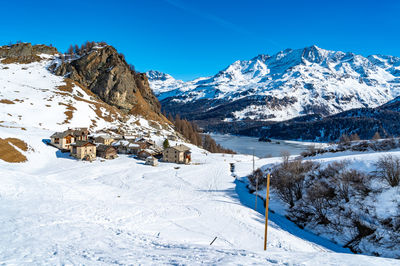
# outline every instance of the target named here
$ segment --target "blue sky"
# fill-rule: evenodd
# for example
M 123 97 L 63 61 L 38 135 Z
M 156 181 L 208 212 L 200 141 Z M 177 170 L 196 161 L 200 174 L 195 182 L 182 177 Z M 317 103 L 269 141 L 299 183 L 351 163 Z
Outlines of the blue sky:
M 180 79 L 188 80 L 196 77 L 214 74 L 236 60 L 249 59 L 261 53 L 272 54 L 287 48 L 301 48 L 315 44 L 324 49 L 350 51 L 364 55 L 375 54 L 387 54 L 400 56 L 400 1 L 395 0 L 363 1 L 322 1 L 245 0 L 241 1 L 210 0 L 186 1 L 181 0 L 83 1 L 18 1 L 3 1 L 0 19 L 0 38 L 2 44 L 20 40 L 26 42 L 52 44 L 64 52 L 70 44 L 80 44 L 87 40 L 104 41 L 114 46 L 125 55 L 128 62 L 134 64 L 139 71 L 146 71 L 150 69 L 160 70 Z

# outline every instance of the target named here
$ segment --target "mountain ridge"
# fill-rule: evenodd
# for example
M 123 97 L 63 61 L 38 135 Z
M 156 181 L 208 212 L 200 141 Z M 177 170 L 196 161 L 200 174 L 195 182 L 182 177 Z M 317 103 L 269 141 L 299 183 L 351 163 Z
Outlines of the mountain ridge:
M 213 76 L 200 78 L 187 82 L 176 80 L 171 76 L 155 75 L 148 74 L 150 85 L 167 113 L 176 114 L 195 120 L 199 120 L 202 124 L 252 120 L 253 121 L 282 121 L 301 116 L 315 114 L 326 116 L 331 115 L 355 108 L 370 107 L 377 107 L 400 95 L 400 58 L 392 56 L 372 55 L 366 57 L 349 52 L 333 51 L 323 49 L 314 45 L 301 49 L 286 49 L 271 56 L 262 54 L 247 60 L 238 60 L 233 63 Z M 226 110 L 217 116 L 211 113 L 216 108 Z M 164 76 L 164 81 L 157 77 Z M 255 97 L 258 101 L 251 101 Z

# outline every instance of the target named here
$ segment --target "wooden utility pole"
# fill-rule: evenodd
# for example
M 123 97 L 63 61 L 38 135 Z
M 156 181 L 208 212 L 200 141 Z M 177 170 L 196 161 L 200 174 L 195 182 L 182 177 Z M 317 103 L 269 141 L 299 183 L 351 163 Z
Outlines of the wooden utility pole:
M 255 166 L 254 151 L 254 147 L 253 150 L 253 173 L 252 171 L 253 175 L 255 175 L 256 179 L 256 190 L 255 205 L 255 211 L 257 211 L 257 206 L 258 190 L 258 176 L 256 175 L 255 174 Z
M 269 193 L 270 177 L 270 173 L 268 173 L 267 176 L 267 180 L 266 197 L 265 215 L 265 231 L 264 246 L 264 250 L 268 249 L 267 248 L 267 233 L 268 221 L 268 217 L 269 199 Z

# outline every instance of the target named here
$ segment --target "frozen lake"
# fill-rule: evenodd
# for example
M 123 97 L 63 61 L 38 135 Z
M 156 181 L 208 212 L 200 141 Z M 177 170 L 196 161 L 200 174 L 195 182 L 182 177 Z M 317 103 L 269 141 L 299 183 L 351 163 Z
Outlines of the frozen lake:
M 325 145 L 322 143 L 301 142 L 297 141 L 273 140 L 270 143 L 266 142 L 262 142 L 258 141 L 258 138 L 252 137 L 243 136 L 227 135 L 211 133 L 210 135 L 215 139 L 215 141 L 219 144 L 226 148 L 231 149 L 238 153 L 244 154 L 248 154 L 252 155 L 254 148 L 254 153 L 257 157 L 261 158 L 266 157 L 280 157 L 283 150 L 284 151 L 288 151 L 292 155 L 299 155 L 303 151 L 307 150 L 309 146 L 315 146 L 317 147 Z

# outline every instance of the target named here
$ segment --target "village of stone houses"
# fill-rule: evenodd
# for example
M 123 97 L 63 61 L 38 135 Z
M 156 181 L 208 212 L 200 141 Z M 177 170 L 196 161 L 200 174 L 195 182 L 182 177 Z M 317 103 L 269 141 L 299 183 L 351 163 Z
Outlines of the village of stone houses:
M 87 128 L 76 128 L 74 129 L 68 129 L 62 132 L 56 132 L 50 137 L 51 141 L 47 144 L 57 148 L 64 153 L 68 153 L 73 157 L 79 160 L 94 161 L 97 157 L 105 159 L 114 159 L 118 157 L 118 154 L 127 154 L 144 161 L 146 165 L 157 166 L 160 159 L 164 162 L 180 164 L 189 164 L 191 161 L 191 155 L 190 148 L 182 144 L 177 145 L 170 147 L 168 138 L 164 140 L 162 147 L 156 145 L 154 141 L 142 137 L 131 135 L 119 135 L 114 133 L 113 135 L 101 132 L 90 133 Z M 174 141 L 174 138 L 169 139 Z

